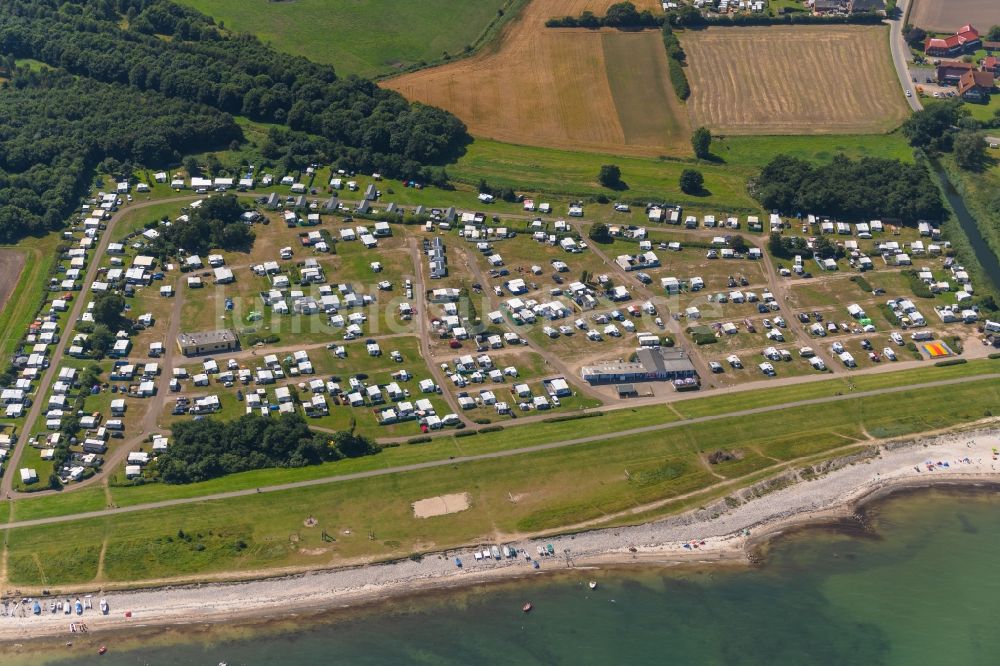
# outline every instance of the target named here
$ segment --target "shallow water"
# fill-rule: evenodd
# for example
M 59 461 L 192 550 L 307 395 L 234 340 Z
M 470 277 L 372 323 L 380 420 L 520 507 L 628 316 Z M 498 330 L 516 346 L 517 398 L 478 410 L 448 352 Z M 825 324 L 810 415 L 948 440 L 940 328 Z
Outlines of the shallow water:
M 771 545 L 764 566 L 749 570 L 662 570 L 581 572 L 389 602 L 377 608 L 331 612 L 327 619 L 210 632 L 189 628 L 139 641 L 147 645 L 128 649 L 117 639 L 109 640 L 109 653 L 102 658 L 79 646 L 64 651 L 74 663 L 215 665 L 223 660 L 229 664 L 493 664 L 614 663 L 671 664 L 992 664 L 1000 661 L 1000 633 L 992 627 L 1000 610 L 1000 578 L 992 572 L 1000 544 L 1000 496 L 993 492 L 925 491 L 888 500 L 866 510 L 872 530 L 855 525 L 806 529 Z M 521 605 L 530 598 L 536 610 L 522 614 Z M 591 577 L 600 583 L 594 592 L 586 584 Z

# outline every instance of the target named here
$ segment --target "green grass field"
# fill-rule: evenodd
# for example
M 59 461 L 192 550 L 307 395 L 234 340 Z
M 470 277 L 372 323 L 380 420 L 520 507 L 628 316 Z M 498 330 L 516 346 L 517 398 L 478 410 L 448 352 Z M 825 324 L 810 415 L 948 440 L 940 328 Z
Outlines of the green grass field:
M 274 2 L 266 0 L 180 0 L 185 4 L 213 17 L 230 31 L 251 33 L 280 50 L 334 66 L 339 74 L 370 76 L 387 73 L 425 61 L 437 61 L 445 51 L 457 56 L 468 46 L 473 46 L 502 9 L 508 9 L 512 3 L 508 0 L 424 0 L 420 2 L 361 0 L 297 0 L 293 2 Z
M 325 566 L 358 557 L 395 558 L 411 552 L 445 548 L 496 536 L 563 527 L 594 519 L 633 520 L 615 514 L 696 491 L 700 501 L 736 486 L 720 486 L 720 476 L 739 485 L 788 463 L 852 448 L 867 431 L 898 435 L 947 426 L 981 417 L 1000 397 L 1000 385 L 986 380 L 949 388 L 949 401 L 940 400 L 940 391 L 925 390 L 784 410 L 779 420 L 770 415 L 730 418 L 676 428 L 667 437 L 631 436 L 507 459 L 489 460 L 264 495 L 200 503 L 122 516 L 11 530 L 9 537 L 10 582 L 25 585 L 82 582 L 98 576 L 96 554 L 107 543 L 103 578 L 112 582 L 290 566 Z M 452 492 L 469 492 L 472 504 L 467 511 L 431 520 L 415 520 L 409 507 L 414 500 Z M 701 455 L 722 447 L 739 449 L 743 458 L 709 467 Z M 686 500 L 641 513 L 642 520 L 670 513 L 690 504 Z M 332 544 L 320 540 L 321 529 L 338 536 Z M 309 515 L 320 521 L 316 529 L 302 526 Z
M 894 157 L 912 162 L 912 153 L 901 134 L 893 133 L 885 135 L 853 136 L 728 137 L 715 139 L 711 151 L 718 161 L 703 161 L 616 156 L 515 145 L 480 139 L 471 144 L 457 163 L 448 167 L 449 174 L 460 183 L 474 184 L 483 178 L 492 186 L 510 186 L 519 191 L 538 192 L 586 197 L 602 194 L 615 199 L 665 201 L 691 206 L 710 206 L 739 210 L 758 210 L 759 206 L 747 193 L 746 181 L 774 156 L 783 153 L 818 162 L 828 161 L 840 152 L 854 158 L 868 156 Z M 693 167 L 703 172 L 709 196 L 691 196 L 680 192 L 678 181 L 681 171 Z M 600 186 L 596 181 L 600 166 L 611 163 L 619 165 L 628 190 L 616 192 Z

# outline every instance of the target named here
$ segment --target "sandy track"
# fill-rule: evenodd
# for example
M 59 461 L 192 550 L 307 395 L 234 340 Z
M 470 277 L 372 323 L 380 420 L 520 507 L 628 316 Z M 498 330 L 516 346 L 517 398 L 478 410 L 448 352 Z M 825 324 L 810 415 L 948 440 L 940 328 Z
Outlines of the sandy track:
M 951 33 L 963 25 L 971 23 L 982 32 L 988 31 L 991 26 L 1000 23 L 1000 7 L 995 0 L 915 0 L 909 16 L 909 23 L 927 30 Z
M 646 53 L 643 60 L 666 65 L 659 31 L 634 32 L 546 29 L 543 23 L 554 16 L 576 15 L 585 10 L 603 13 L 612 0 L 534 0 L 504 31 L 496 45 L 468 59 L 394 78 L 382 83 L 409 98 L 448 109 L 464 120 L 473 135 L 514 143 L 576 149 L 652 155 L 686 150 L 687 128 L 682 106 L 663 95 L 667 83 L 665 69 L 639 72 L 624 66 L 622 55 L 633 49 Z M 616 101 L 615 96 L 623 88 L 654 90 L 650 100 L 630 98 Z M 655 9 L 658 3 L 653 0 L 640 0 L 637 7 Z M 633 108 L 641 104 L 645 108 L 639 115 Z M 636 114 L 642 119 L 641 125 L 634 122 Z M 624 104 L 628 111 L 622 114 L 619 107 Z
M 703 125 L 725 134 L 786 134 L 884 132 L 896 127 L 907 115 L 907 107 L 885 47 L 886 29 L 881 26 L 799 26 L 789 27 L 717 28 L 685 33 L 681 40 L 687 55 L 692 94 L 688 102 L 692 125 Z

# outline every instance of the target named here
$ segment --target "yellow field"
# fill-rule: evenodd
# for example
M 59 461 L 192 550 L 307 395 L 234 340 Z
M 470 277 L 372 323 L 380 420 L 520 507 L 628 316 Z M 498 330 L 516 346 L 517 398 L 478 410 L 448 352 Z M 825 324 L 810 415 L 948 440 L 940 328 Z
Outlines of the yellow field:
M 601 15 L 613 0 L 534 0 L 507 28 L 494 47 L 468 59 L 394 78 L 382 83 L 412 99 L 445 108 L 464 120 L 473 135 L 512 143 L 629 154 L 652 155 L 689 152 L 686 113 L 674 95 L 667 77 L 666 57 L 659 31 L 626 32 L 609 30 L 545 29 L 544 20 L 555 16 L 576 15 L 588 9 Z M 640 9 L 657 9 L 656 0 L 641 0 L 635 3 Z
M 877 133 L 894 129 L 909 113 L 887 49 L 887 28 L 880 26 L 783 26 L 765 27 L 714 28 L 684 33 L 681 37 L 689 65 L 688 72 L 692 93 L 688 101 L 691 125 L 703 125 L 723 134 Z

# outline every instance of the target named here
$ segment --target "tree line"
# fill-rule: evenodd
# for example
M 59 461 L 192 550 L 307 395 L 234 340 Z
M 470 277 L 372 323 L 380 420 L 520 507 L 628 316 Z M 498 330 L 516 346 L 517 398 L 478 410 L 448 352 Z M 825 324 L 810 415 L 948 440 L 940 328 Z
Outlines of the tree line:
M 76 0 L 75 4 L 57 0 L 6 0 L 0 23 L 0 51 L 42 61 L 97 80 L 129 84 L 141 90 L 152 90 L 260 121 L 276 123 L 323 137 L 337 150 L 354 149 L 360 158 L 375 164 L 385 157 L 392 168 L 403 170 L 445 161 L 465 139 L 465 126 L 451 114 L 436 108 L 407 102 L 401 95 L 359 77 L 339 78 L 332 67 L 275 51 L 249 34 L 231 35 L 219 29 L 211 18 L 166 0 Z M 123 16 L 133 15 L 126 30 L 120 27 Z M 66 6 L 81 8 L 81 13 L 65 11 Z
M 820 24 L 879 24 L 885 18 L 876 12 L 857 12 L 846 15 L 814 15 L 810 12 L 793 12 L 775 16 L 764 13 L 741 13 L 713 16 L 708 16 L 692 5 L 684 4 L 662 16 L 655 16 L 648 10 L 639 11 L 632 2 L 625 1 L 612 4 L 603 16 L 599 16 L 588 10 L 584 11 L 578 16 L 553 17 L 546 21 L 546 28 L 581 28 L 596 29 L 601 27 L 632 28 L 658 27 L 664 24 L 681 28 L 696 28 L 712 26 L 754 26 Z
M 402 96 L 358 77 L 338 78 L 333 68 L 275 51 L 250 35 L 227 33 L 209 17 L 166 0 L 6 0 L 0 4 L 0 51 L 7 70 L 19 59 L 31 58 L 74 76 L 17 69 L 0 93 L 0 233 L 0 242 L 11 242 L 27 234 L 57 229 L 86 190 L 95 165 L 107 158 L 150 165 L 178 164 L 183 154 L 227 147 L 242 140 L 234 114 L 277 125 L 268 135 L 264 156 L 281 161 L 289 168 L 320 162 L 441 184 L 447 177 L 442 168 L 469 141 L 464 124 L 444 110 L 407 102 Z
M 820 165 L 786 155 L 778 155 L 769 162 L 751 185 L 751 192 L 764 208 L 791 215 L 812 213 L 857 220 L 883 218 L 900 220 L 903 224 L 914 225 L 920 220 L 939 221 L 947 217 L 939 189 L 926 168 L 921 165 L 904 163 L 899 160 L 869 157 L 854 160 L 839 154 L 828 164 Z
M 245 415 L 232 421 L 223 422 L 213 418 L 178 422 L 171 427 L 172 440 L 168 449 L 159 454 L 149 471 L 152 478 L 175 484 L 192 483 L 250 470 L 277 467 L 303 467 L 346 458 L 353 458 L 376 454 L 382 449 L 370 438 L 345 431 L 333 434 L 313 433 L 300 413 L 294 413 L 271 417 Z

